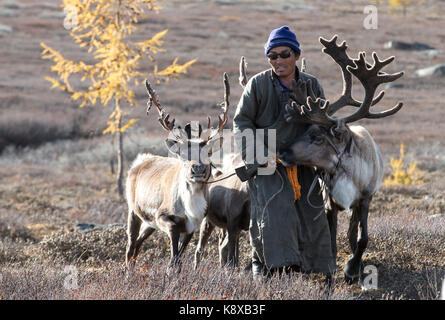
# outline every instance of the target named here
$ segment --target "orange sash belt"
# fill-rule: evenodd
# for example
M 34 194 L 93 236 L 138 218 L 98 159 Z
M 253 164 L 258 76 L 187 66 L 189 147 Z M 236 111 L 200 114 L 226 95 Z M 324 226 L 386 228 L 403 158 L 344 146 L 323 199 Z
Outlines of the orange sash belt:
M 287 175 L 292 187 L 294 194 L 294 201 L 301 198 L 301 187 L 298 180 L 297 170 L 297 166 L 292 166 L 294 167 L 286 167 L 286 169 Z M 277 156 L 276 158 L 276 162 L 277 164 L 281 163 L 278 158 Z

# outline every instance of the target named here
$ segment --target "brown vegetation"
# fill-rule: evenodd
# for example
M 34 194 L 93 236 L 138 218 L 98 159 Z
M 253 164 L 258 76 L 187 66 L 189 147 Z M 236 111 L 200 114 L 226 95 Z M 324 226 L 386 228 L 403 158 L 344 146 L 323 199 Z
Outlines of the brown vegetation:
M 219 269 L 216 234 L 211 237 L 198 271 L 192 270 L 192 259 L 197 240 L 195 235 L 184 257 L 182 278 L 165 273 L 169 258 L 168 238 L 157 231 L 143 246 L 137 265 L 138 271 L 130 278 L 124 278 L 125 226 L 119 225 L 82 233 L 76 227 L 77 221 L 105 225 L 126 222 L 127 206 L 115 196 L 115 187 L 110 165 L 114 154 L 111 140 L 97 134 L 105 109 L 91 108 L 87 116 L 62 92 L 50 91 L 43 77 L 48 74 L 50 64 L 40 59 L 40 41 L 56 46 L 73 58 L 89 59 L 70 40 L 61 18 L 49 18 L 41 13 L 58 13 L 59 9 L 26 0 L 16 1 L 27 5 L 17 11 L 17 17 L 2 17 L 1 24 L 12 26 L 12 33 L 0 33 L 0 114 L 0 234 L 0 298 L 6 299 L 332 299 L 437 299 L 445 270 L 445 201 L 443 197 L 445 186 L 445 148 L 443 140 L 445 129 L 445 111 L 442 99 L 445 82 L 443 77 L 419 78 L 414 75 L 415 70 L 440 63 L 445 55 L 429 56 L 410 51 L 384 50 L 384 42 L 391 40 L 424 42 L 443 51 L 444 1 L 429 0 L 415 10 L 409 10 L 406 17 L 394 17 L 380 7 L 378 30 L 363 29 L 363 7 L 367 1 L 336 0 L 330 3 L 319 1 L 166 1 L 164 11 L 140 22 L 141 29 L 160 31 L 169 28 L 166 51 L 158 63 L 166 65 L 174 56 L 184 61 L 197 57 L 198 61 L 182 79 L 157 88 L 162 104 L 174 113 L 178 122 L 193 119 L 206 123 L 205 115 L 210 114 L 216 120 L 222 98 L 221 75 L 227 70 L 232 84 L 231 104 L 235 105 L 242 90 L 236 83 L 240 56 L 246 56 L 249 76 L 266 68 L 262 47 L 270 30 L 286 23 L 296 30 L 309 71 L 319 78 L 327 96 L 332 100 L 341 89 L 341 80 L 331 61 L 321 51 L 318 36 L 329 38 L 335 33 L 347 41 L 352 51 L 350 55 L 356 57 L 359 49 L 371 53 L 374 49 L 383 59 L 395 54 L 396 61 L 389 72 L 405 70 L 405 76 L 397 81 L 402 87 L 387 88 L 382 109 L 402 99 L 405 104 L 399 113 L 380 121 L 364 120 L 360 121 L 373 135 L 383 154 L 386 174 L 390 173 L 389 158 L 398 156 L 400 143 L 406 145 L 406 162 L 416 161 L 420 170 L 424 171 L 424 185 L 382 187 L 373 200 L 369 220 L 369 246 L 363 259 L 365 265 L 376 265 L 378 272 L 378 290 L 363 291 L 357 284 L 346 286 L 342 280 L 342 267 L 347 259 L 346 213 L 339 216 L 338 271 L 334 288 L 328 297 L 321 276 L 299 274 L 262 283 L 253 282 L 250 274 Z M 141 151 L 165 155 L 162 131 L 155 116 L 145 117 L 145 107 L 137 107 L 131 110 L 131 118 L 142 118 L 127 135 L 128 141 L 124 151 L 127 164 Z M 64 271 L 66 265 L 74 265 L 79 271 L 77 290 L 66 290 L 63 285 L 67 275 Z M 247 235 L 243 233 L 240 242 L 240 266 L 247 265 L 250 252 Z M 135 92 L 139 106 L 145 106 L 146 100 L 145 88 L 141 85 Z M 9 140 L 7 132 L 18 138 Z

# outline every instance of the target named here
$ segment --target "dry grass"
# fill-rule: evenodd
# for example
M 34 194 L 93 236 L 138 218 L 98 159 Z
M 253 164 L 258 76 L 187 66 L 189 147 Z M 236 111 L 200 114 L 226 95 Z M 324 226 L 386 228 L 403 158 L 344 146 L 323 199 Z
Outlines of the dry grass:
M 334 288 L 328 295 L 321 276 L 297 274 L 264 282 L 253 282 L 250 274 L 219 268 L 215 234 L 211 238 L 203 262 L 196 272 L 190 267 L 197 236 L 192 239 L 179 277 L 165 269 L 169 259 L 168 238 L 157 232 L 144 244 L 135 273 L 126 277 L 123 268 L 126 238 L 125 227 L 117 226 L 81 234 L 75 228 L 77 222 L 108 224 L 126 222 L 126 204 L 117 198 L 110 162 L 114 159 L 114 144 L 110 138 L 96 135 L 105 125 L 109 111 L 105 108 L 79 109 L 64 93 L 52 90 L 42 77 L 50 74 L 49 65 L 40 59 L 40 40 L 68 54 L 68 58 L 77 58 L 83 54 L 70 39 L 60 20 L 39 18 L 39 13 L 55 11 L 24 0 L 26 5 L 15 18 L 2 17 L 2 23 L 13 27 L 13 34 L 0 36 L 0 63 L 2 67 L 0 82 L 0 187 L 0 298 L 6 299 L 438 299 L 441 282 L 445 275 L 445 200 L 442 193 L 445 188 L 445 147 L 443 143 L 445 128 L 445 110 L 440 100 L 445 84 L 445 78 L 418 78 L 413 74 L 416 69 L 444 62 L 443 55 L 429 57 L 408 51 L 384 50 L 382 45 L 388 40 L 419 41 L 443 50 L 443 1 L 428 0 L 416 11 L 409 10 L 407 17 L 393 16 L 384 8 L 379 8 L 379 29 L 371 31 L 363 28 L 363 8 L 369 1 L 335 1 L 328 5 L 321 1 L 234 1 L 230 5 L 225 1 L 167 1 L 163 12 L 141 22 L 141 26 L 150 34 L 168 28 L 165 55 L 156 58 L 161 67 L 178 57 L 181 62 L 198 57 L 197 62 L 183 79 L 156 88 L 162 103 L 180 124 L 192 120 L 206 121 L 207 113 L 215 119 L 220 110 L 217 104 L 223 99 L 222 72 L 228 72 L 231 80 L 230 117 L 242 89 L 237 83 L 239 58 L 243 55 L 247 58 L 249 76 L 268 67 L 261 50 L 269 31 L 285 23 L 296 30 L 311 73 L 318 77 L 331 101 L 341 93 L 340 73 L 330 59 L 321 52 L 317 36 L 330 37 L 335 33 L 348 42 L 351 57 L 360 50 L 376 51 L 381 58 L 396 55 L 389 72 L 405 70 L 405 76 L 398 81 L 404 87 L 387 89 L 383 105 L 389 106 L 402 99 L 406 104 L 398 114 L 380 121 L 364 120 L 360 121 L 373 135 L 384 156 L 386 174 L 389 174 L 389 158 L 398 156 L 400 142 L 408 149 L 407 161 L 416 161 L 425 174 L 425 183 L 418 186 L 394 186 L 382 188 L 375 196 L 370 209 L 370 240 L 363 264 L 376 266 L 378 271 L 378 290 L 362 291 L 359 285 L 346 286 L 342 279 L 343 267 L 350 253 L 346 239 L 347 215 L 340 216 L 338 271 Z M 141 118 L 124 141 L 126 164 L 140 152 L 166 153 L 161 141 L 165 136 L 153 113 L 146 117 L 144 107 L 134 109 L 128 117 Z M 68 290 L 63 287 L 67 276 L 65 266 L 74 265 L 78 272 L 78 289 Z M 241 266 L 247 265 L 250 251 L 247 234 L 243 233 L 241 240 Z M 135 88 L 138 105 L 146 106 L 145 88 Z M 144 66 L 142 72 L 151 72 L 149 66 Z
M 175 270 L 167 274 L 167 266 L 169 259 L 169 245 L 167 236 L 158 232 L 145 242 L 134 274 L 127 278 L 123 269 L 126 240 L 125 227 L 118 226 L 82 233 L 75 228 L 77 221 L 102 224 L 126 223 L 126 205 L 115 197 L 114 179 L 107 173 L 107 166 L 90 165 L 82 168 L 82 174 L 77 173 L 80 168 L 48 170 L 40 166 L 28 164 L 21 166 L 20 172 L 12 173 L 7 166 L 1 169 L 1 180 L 0 227 L 2 242 L 0 257 L 2 280 L 0 288 L 3 299 L 237 299 L 437 299 L 440 291 L 440 281 L 445 275 L 445 248 L 445 217 L 430 217 L 443 209 L 443 201 L 438 192 L 431 193 L 427 185 L 416 187 L 394 187 L 382 189 L 377 195 L 371 209 L 369 224 L 370 242 L 364 257 L 364 264 L 377 266 L 378 273 L 378 290 L 362 291 L 358 285 L 347 286 L 342 279 L 343 268 L 349 254 L 346 233 L 348 218 L 345 213 L 340 216 L 338 244 L 339 248 L 338 269 L 335 288 L 327 295 L 322 276 L 297 274 L 290 277 L 275 278 L 263 283 L 252 282 L 251 274 L 223 269 L 218 266 L 217 249 L 217 236 L 213 234 L 205 251 L 205 258 L 197 271 L 191 267 L 197 240 L 194 236 L 186 254 L 180 277 L 174 276 Z M 62 286 L 68 274 L 63 269 L 71 264 L 78 269 L 78 289 L 71 293 Z M 246 232 L 241 237 L 241 267 L 247 265 L 250 251 Z M 424 200 L 425 195 L 432 195 L 431 200 Z
M 276 276 L 265 282 L 253 282 L 250 275 L 220 268 L 209 262 L 205 262 L 195 271 L 191 266 L 190 261 L 186 260 L 179 274 L 177 270 L 165 270 L 165 259 L 142 266 L 128 275 L 118 263 L 109 264 L 100 269 L 76 269 L 75 280 L 72 284 L 77 284 L 76 288 L 65 286 L 69 272 L 65 269 L 66 265 L 54 265 L 50 267 L 43 267 L 37 264 L 26 265 L 19 269 L 5 266 L 3 270 L 3 280 L 0 286 L 2 299 L 92 299 L 97 300 L 108 299 L 148 299 L 165 300 L 169 299 L 190 300 L 215 299 L 221 300 L 296 299 L 309 299 L 313 300 L 328 299 L 345 299 L 349 297 L 347 289 L 344 284 L 335 284 L 331 292 L 324 287 L 312 280 L 310 276 L 300 275 L 293 275 L 280 278 Z

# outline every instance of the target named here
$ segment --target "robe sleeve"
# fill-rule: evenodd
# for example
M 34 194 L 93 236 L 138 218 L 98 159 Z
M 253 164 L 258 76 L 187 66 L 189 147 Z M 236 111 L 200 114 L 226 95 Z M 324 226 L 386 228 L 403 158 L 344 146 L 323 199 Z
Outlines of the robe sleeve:
M 235 139 L 236 151 L 240 152 L 243 160 L 247 168 L 258 165 L 255 158 L 255 130 L 257 127 L 255 121 L 260 103 L 259 94 L 257 91 L 257 84 L 255 78 L 251 78 L 248 82 L 237 106 L 233 121 L 233 131 Z

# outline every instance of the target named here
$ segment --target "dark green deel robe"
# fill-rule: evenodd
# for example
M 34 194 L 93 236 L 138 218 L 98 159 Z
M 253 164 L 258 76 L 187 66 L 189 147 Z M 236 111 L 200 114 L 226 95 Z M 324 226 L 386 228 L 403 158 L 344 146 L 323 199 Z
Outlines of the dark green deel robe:
M 330 235 L 327 219 L 324 213 L 319 215 L 321 209 L 312 207 L 307 201 L 307 194 L 315 176 L 313 167 L 298 166 L 298 180 L 301 187 L 301 197 L 294 202 L 294 194 L 285 169 L 282 165 L 278 164 L 275 172 L 271 175 L 258 175 L 248 181 L 249 191 L 251 202 L 250 239 L 253 250 L 253 260 L 261 263 L 269 268 L 297 265 L 307 272 L 334 273 L 336 265 L 335 260 L 332 254 Z M 306 130 L 308 125 L 300 123 L 287 123 L 284 119 L 285 106 L 289 99 L 289 93 L 280 84 L 276 75 L 269 69 L 252 77 L 247 84 L 238 105 L 234 118 L 234 134 L 240 133 L 246 129 L 276 129 L 277 151 L 283 146 L 289 145 L 295 138 Z M 323 89 L 316 78 L 308 74 L 301 72 L 296 67 L 296 77 L 305 80 L 311 79 L 313 91 L 317 97 L 324 98 Z M 310 202 L 315 206 L 322 206 L 323 200 L 319 192 L 320 188 L 318 181 L 310 197 Z M 307 97 L 298 97 L 302 104 Z M 242 153 L 245 160 L 245 146 Z

